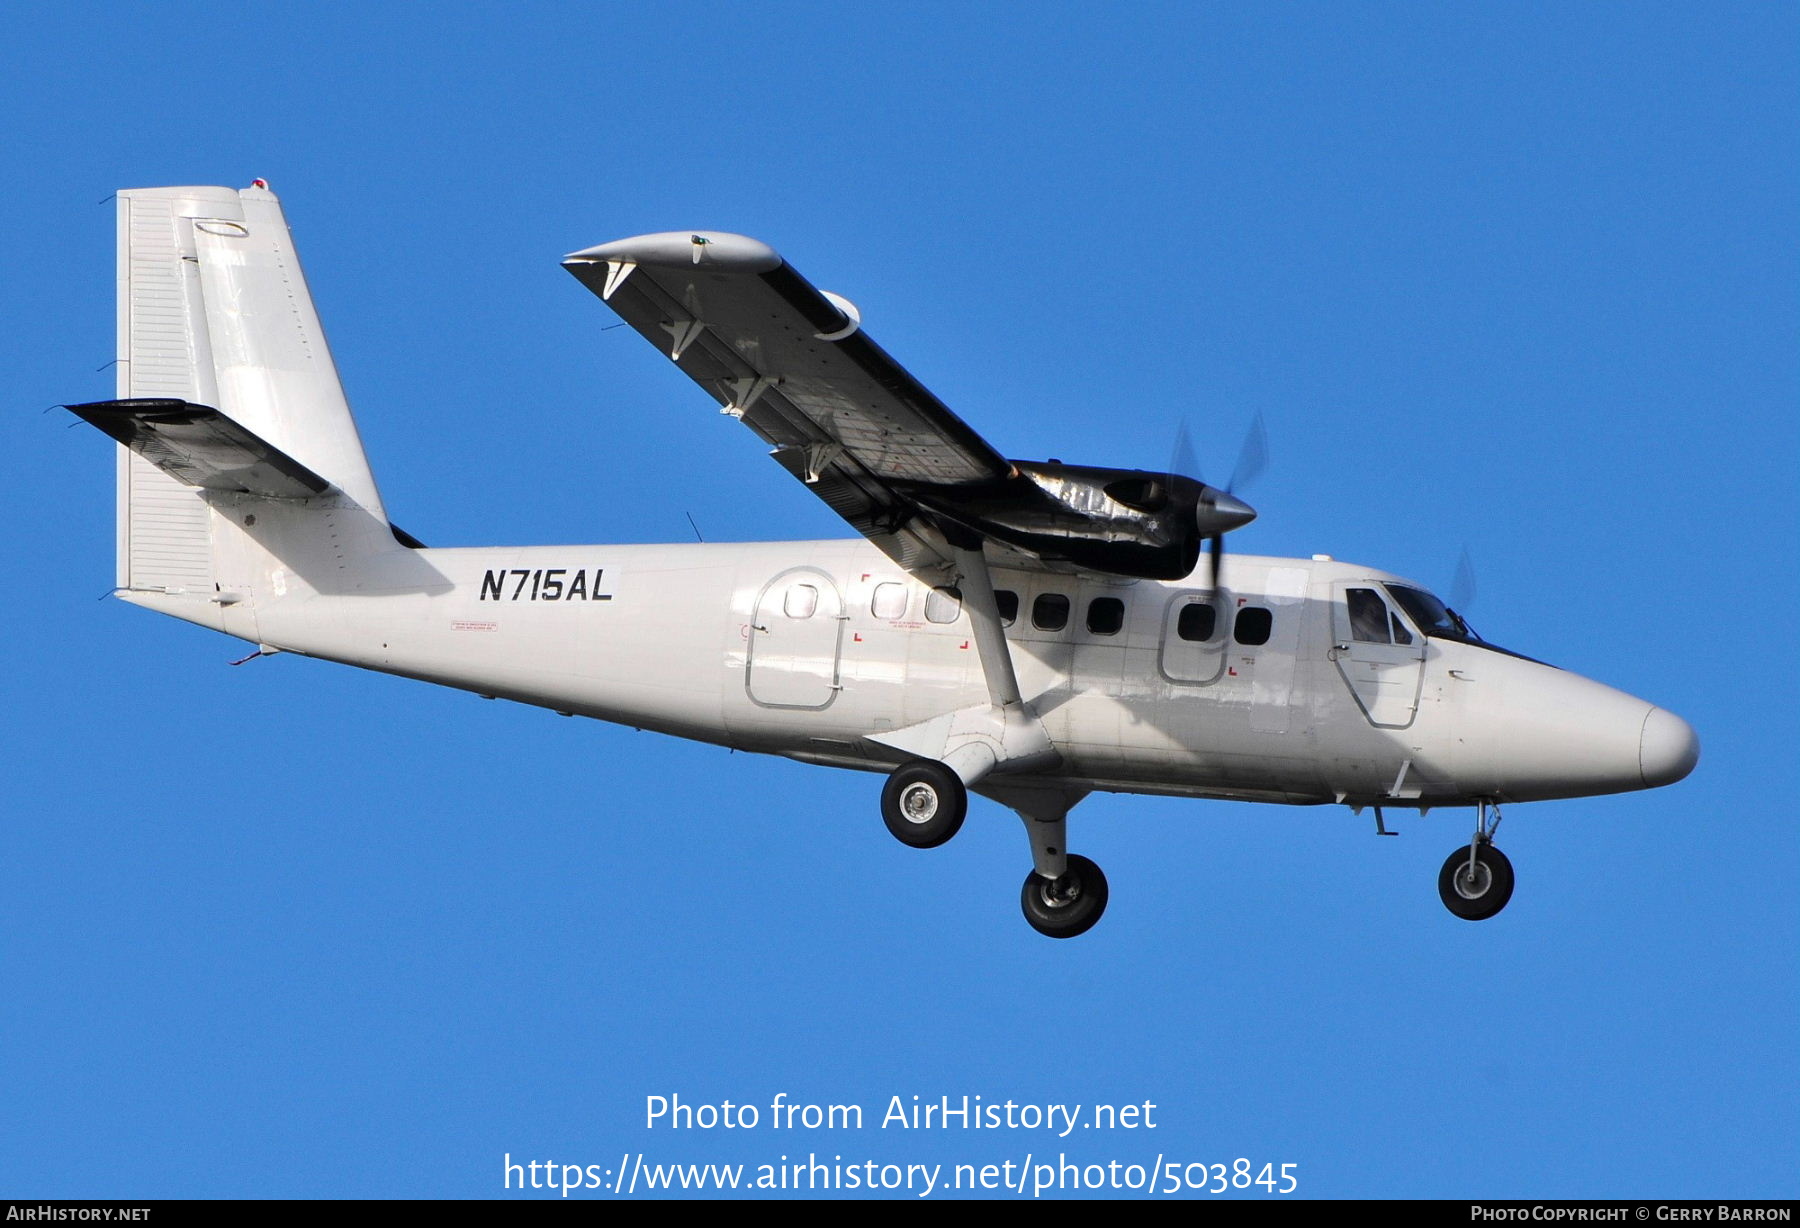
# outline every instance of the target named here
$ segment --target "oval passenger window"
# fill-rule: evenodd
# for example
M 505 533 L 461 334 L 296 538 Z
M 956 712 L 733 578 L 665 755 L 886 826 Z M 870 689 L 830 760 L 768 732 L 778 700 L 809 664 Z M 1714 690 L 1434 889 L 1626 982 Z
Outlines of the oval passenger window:
M 961 613 L 961 595 L 959 590 L 953 587 L 938 587 L 932 589 L 926 600 L 926 617 L 929 622 L 943 624 L 954 623 Z
M 899 619 L 905 616 L 907 605 L 907 590 L 904 584 L 893 582 L 884 582 L 876 586 L 872 599 L 872 615 L 880 619 Z
M 1052 593 L 1043 593 L 1035 599 L 1032 610 L 1032 623 L 1039 630 L 1054 631 L 1062 629 L 1068 621 L 1070 602 L 1068 596 Z
M 1124 606 L 1122 600 L 1115 598 L 1104 597 L 1094 599 L 1089 606 L 1087 616 L 1087 629 L 1091 634 L 1111 636 L 1118 633 L 1122 629 L 1124 618 Z

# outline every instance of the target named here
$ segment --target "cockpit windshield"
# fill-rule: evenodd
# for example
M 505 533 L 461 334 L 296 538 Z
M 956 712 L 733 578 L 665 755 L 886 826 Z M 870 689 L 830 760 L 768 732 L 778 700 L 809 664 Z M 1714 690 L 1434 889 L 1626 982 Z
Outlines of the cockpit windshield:
M 1416 625 L 1429 637 L 1479 644 L 1487 643 L 1457 612 L 1449 608 L 1436 596 L 1424 590 L 1395 584 L 1386 584 L 1386 588 Z
M 1490 642 L 1481 637 L 1460 614 L 1446 606 L 1440 599 L 1428 591 L 1404 585 L 1386 583 L 1384 587 L 1412 621 L 1427 637 L 1460 642 L 1539 664 L 1545 663 Z

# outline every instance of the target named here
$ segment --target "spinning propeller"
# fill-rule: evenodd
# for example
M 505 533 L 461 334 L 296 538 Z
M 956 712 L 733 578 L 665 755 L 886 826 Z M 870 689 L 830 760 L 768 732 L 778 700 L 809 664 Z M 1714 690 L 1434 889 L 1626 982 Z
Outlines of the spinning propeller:
M 1473 605 L 1477 596 L 1477 587 L 1474 565 L 1466 544 L 1461 550 L 1454 572 L 1447 605 L 1448 613 L 1461 631 L 1478 639 L 1479 635 L 1467 622 L 1466 615 Z
M 1464 545 L 1458 558 L 1449 595 L 1449 607 L 1453 613 L 1463 614 L 1471 609 L 1477 597 L 1477 586 L 1472 558 L 1468 549 Z
M 1209 540 L 1211 560 L 1209 570 L 1212 589 L 1218 589 L 1223 567 L 1225 533 L 1250 522 L 1256 515 L 1255 510 L 1234 496 L 1233 492 L 1250 486 L 1268 467 L 1270 456 L 1267 434 L 1261 414 L 1257 413 L 1252 420 L 1240 449 L 1238 460 L 1227 486 L 1222 489 L 1206 484 L 1198 476 L 1200 470 L 1185 421 L 1178 425 L 1170 471 L 1172 475 L 1192 476 L 1203 488 L 1196 517 L 1200 530 Z

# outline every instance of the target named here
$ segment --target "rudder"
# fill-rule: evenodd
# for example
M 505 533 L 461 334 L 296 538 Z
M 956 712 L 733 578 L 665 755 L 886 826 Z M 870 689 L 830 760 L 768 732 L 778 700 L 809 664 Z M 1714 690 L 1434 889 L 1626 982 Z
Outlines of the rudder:
M 295 251 L 279 199 L 260 182 L 249 188 L 181 187 L 122 190 L 118 195 L 118 398 L 164 399 L 211 407 L 332 483 L 339 495 L 385 525 L 386 515 Z M 132 594 L 203 595 L 218 590 L 218 533 L 217 513 L 203 492 L 122 447 L 119 455 L 118 588 Z

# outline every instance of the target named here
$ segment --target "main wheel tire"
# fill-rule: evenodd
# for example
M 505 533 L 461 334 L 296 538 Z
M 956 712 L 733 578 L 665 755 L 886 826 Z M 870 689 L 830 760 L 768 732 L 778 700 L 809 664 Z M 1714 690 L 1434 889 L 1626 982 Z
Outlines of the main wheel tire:
M 967 812 L 967 790 L 961 779 L 942 762 L 920 759 L 903 765 L 891 774 L 883 790 L 881 802 L 882 817 L 890 832 L 904 844 L 921 849 L 934 848 L 947 842 L 959 831 Z
M 1063 876 L 1055 880 L 1046 879 L 1034 871 L 1027 876 L 1021 892 L 1022 909 L 1029 924 L 1040 933 L 1055 938 L 1071 938 L 1086 932 L 1101 918 L 1108 900 L 1108 884 L 1099 867 L 1088 858 L 1071 854 L 1066 857 L 1067 868 Z
M 1444 863 L 1439 876 L 1439 894 L 1450 912 L 1463 919 L 1475 921 L 1487 919 L 1499 913 L 1509 901 L 1514 888 L 1514 871 L 1507 857 L 1492 845 L 1483 843 L 1477 846 L 1474 866 L 1471 872 L 1468 846 L 1457 849 Z

